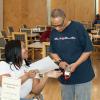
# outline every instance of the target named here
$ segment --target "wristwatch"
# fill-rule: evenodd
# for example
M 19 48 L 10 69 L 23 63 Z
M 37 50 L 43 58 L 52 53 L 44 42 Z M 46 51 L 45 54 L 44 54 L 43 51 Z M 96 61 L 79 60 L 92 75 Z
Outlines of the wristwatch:
M 39 74 L 39 77 L 42 78 L 44 77 L 44 74 Z

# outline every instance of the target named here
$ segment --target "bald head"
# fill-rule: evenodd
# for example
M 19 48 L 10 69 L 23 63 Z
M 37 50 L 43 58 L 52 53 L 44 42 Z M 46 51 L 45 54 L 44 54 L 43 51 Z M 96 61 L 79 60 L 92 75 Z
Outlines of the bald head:
M 60 17 L 64 19 L 66 16 L 63 10 L 59 9 L 53 9 L 51 13 L 51 17 L 54 18 Z

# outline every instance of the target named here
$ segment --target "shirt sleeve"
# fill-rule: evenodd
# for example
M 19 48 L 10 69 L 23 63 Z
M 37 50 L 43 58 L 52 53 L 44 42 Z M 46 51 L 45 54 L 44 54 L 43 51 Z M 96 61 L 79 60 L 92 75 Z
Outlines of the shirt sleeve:
M 81 45 L 83 49 L 83 52 L 88 52 L 93 50 L 93 46 L 88 33 L 85 29 L 83 25 L 81 23 L 78 28 L 79 40 Z
M 6 62 L 2 61 L 0 63 L 0 75 L 6 74 L 10 74 L 10 71 L 9 66 Z

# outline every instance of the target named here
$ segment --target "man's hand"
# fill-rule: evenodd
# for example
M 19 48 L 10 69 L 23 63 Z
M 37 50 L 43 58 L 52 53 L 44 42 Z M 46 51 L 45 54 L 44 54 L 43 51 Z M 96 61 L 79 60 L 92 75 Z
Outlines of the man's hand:
M 76 63 L 72 63 L 71 65 L 70 63 L 71 69 L 71 73 L 75 71 L 77 67 L 77 64 Z
M 62 60 L 59 64 L 60 67 L 65 70 L 66 68 L 69 64 L 67 62 L 63 61 Z

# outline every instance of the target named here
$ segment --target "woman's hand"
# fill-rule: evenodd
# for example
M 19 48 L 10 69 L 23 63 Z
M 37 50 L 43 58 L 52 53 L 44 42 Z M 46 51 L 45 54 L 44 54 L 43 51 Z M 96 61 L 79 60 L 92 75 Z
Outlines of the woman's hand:
M 60 77 L 63 73 L 61 71 L 57 71 L 53 70 L 48 72 L 47 71 L 46 75 L 51 78 L 56 78 Z
M 25 73 L 28 78 L 34 78 L 35 77 L 37 72 L 39 71 L 35 70 L 31 70 L 27 72 L 25 72 Z

